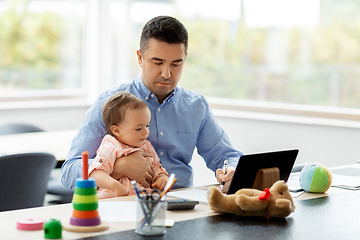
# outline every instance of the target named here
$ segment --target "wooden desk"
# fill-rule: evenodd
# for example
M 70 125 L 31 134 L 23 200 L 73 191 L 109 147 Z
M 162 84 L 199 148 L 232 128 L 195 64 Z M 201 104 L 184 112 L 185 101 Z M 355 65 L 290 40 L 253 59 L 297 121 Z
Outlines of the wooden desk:
M 158 238 L 154 237 L 151 239 L 218 239 L 221 237 L 228 239 L 244 239 L 275 239 L 278 237 L 284 239 L 296 239 L 297 234 L 304 234 L 305 238 L 298 237 L 298 239 L 325 239 L 323 238 L 311 238 L 311 231 L 316 232 L 318 237 L 320 233 L 327 235 L 336 233 L 337 225 L 341 219 L 347 218 L 345 222 L 338 227 L 343 227 L 344 224 L 350 224 L 348 228 L 357 224 L 355 228 L 359 229 L 357 217 L 360 213 L 360 208 L 358 208 L 358 200 L 360 197 L 360 191 L 352 191 L 341 189 L 331 188 L 326 194 L 314 194 L 304 193 L 301 199 L 308 199 L 306 200 L 294 199 L 296 207 L 296 211 L 284 219 L 267 219 L 263 217 L 250 218 L 248 217 L 239 217 L 229 214 L 225 214 L 219 215 L 211 211 L 207 205 L 198 204 L 193 210 L 181 211 L 167 211 L 165 216 L 169 219 L 174 219 L 176 223 L 172 228 L 167 228 L 167 234 Z M 73 209 L 72 204 L 58 205 L 28 209 L 4 212 L 0 212 L 1 239 L 43 239 L 44 235 L 43 231 L 22 231 L 16 229 L 16 222 L 18 219 L 39 217 L 47 220 L 54 218 L 64 222 L 69 222 Z M 110 223 L 110 228 L 105 231 L 94 233 L 74 233 L 63 230 L 63 239 L 79 239 L 83 238 L 98 239 L 141 239 L 145 238 L 134 233 L 135 225 L 134 221 L 127 223 Z M 103 200 L 100 201 L 135 201 L 135 196 L 129 196 Z M 334 239 L 346 239 L 340 237 Z M 340 234 L 344 230 L 339 230 Z M 326 238 L 331 239 L 331 236 Z
M 325 194 L 304 193 L 299 197 L 294 199 L 296 208 L 294 213 L 283 219 L 260 217 L 240 217 L 229 214 L 219 214 L 212 212 L 208 206 L 199 204 L 193 210 L 181 211 L 166 211 L 166 218 L 175 220 L 175 224 L 172 228 L 168 228 L 165 235 L 158 237 L 152 237 L 152 239 L 217 239 L 221 237 L 225 239 L 337 239 L 357 239 L 360 234 L 359 222 L 360 209 L 359 205 L 360 191 L 354 191 L 331 187 Z M 1 239 L 44 239 L 44 231 L 22 231 L 16 229 L 16 223 L 18 219 L 39 217 L 47 220 L 54 218 L 64 223 L 69 222 L 73 209 L 72 204 L 57 205 L 37 208 L 0 212 Z M 63 239 L 79 239 L 83 238 L 94 239 L 141 239 L 145 238 L 134 233 L 135 222 L 122 223 L 110 223 L 110 228 L 105 231 L 93 233 L 74 233 L 63 230 Z M 129 196 L 102 200 L 100 201 L 135 201 L 135 196 Z M 359 167 L 359 164 L 340 167 L 345 168 L 351 166 Z
M 54 155 L 58 161 L 64 161 L 66 158 L 70 148 L 72 139 L 76 136 L 77 130 L 66 130 L 62 131 L 55 131 L 43 132 L 29 133 L 6 135 L 0 135 L 0 155 L 9 154 L 23 153 L 34 152 L 46 152 L 50 153 Z
M 268 239 L 291 240 L 316 240 L 325 239 L 329 240 L 348 239 L 359 239 L 360 234 L 359 221 L 360 210 L 359 206 L 360 191 L 349 191 L 349 192 L 332 196 L 310 199 L 296 202 L 296 211 L 286 218 L 282 219 L 261 217 L 242 217 L 229 214 L 223 214 L 188 220 L 176 223 L 172 228 L 168 228 L 166 234 L 160 237 L 150 239 L 170 240 L 174 239 L 178 240 L 231 239 Z M 145 239 L 145 237 L 138 236 L 132 229 L 127 231 L 91 237 L 85 239 L 98 240 L 133 240 Z
M 23 231 L 16 229 L 16 223 L 18 219 L 29 218 L 34 218 L 36 217 L 46 219 L 57 219 L 63 222 L 69 222 L 73 209 L 72 204 L 61 204 L 63 205 L 58 205 L 43 207 L 28 209 L 0 212 L 0 222 L 1 230 L 0 239 L 4 240 L 11 239 L 16 240 L 21 239 L 32 240 L 44 239 L 44 232 L 40 230 L 38 231 Z M 62 235 L 63 239 L 78 239 L 87 237 L 107 234 L 129 230 L 135 231 L 135 222 L 121 223 L 115 223 L 111 222 L 108 230 L 100 232 L 90 233 L 76 233 L 63 230 Z M 192 219 L 216 215 L 216 214 L 211 211 L 208 206 L 199 204 L 193 210 L 179 211 L 167 211 L 165 216 L 169 219 L 173 219 L 177 222 Z M 135 201 L 135 196 L 128 196 L 126 197 L 122 197 L 103 200 L 100 201 Z

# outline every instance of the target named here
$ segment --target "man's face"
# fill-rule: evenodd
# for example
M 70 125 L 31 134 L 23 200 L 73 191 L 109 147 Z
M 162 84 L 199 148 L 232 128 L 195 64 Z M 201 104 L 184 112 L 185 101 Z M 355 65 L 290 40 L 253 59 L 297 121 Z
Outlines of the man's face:
M 152 38 L 149 41 L 147 50 L 145 52 L 137 51 L 139 65 L 142 67 L 142 79 L 147 88 L 156 95 L 160 103 L 174 90 L 180 79 L 182 72 L 186 56 L 185 51 L 185 45 L 181 43 L 177 44 L 171 44 L 157 40 Z

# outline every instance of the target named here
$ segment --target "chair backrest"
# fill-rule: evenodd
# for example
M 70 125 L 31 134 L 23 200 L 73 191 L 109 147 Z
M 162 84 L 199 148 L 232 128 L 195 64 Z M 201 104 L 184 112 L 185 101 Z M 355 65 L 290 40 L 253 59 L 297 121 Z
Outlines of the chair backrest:
M 45 195 L 47 191 L 47 184 L 51 172 L 57 162 L 55 157 L 49 153 L 24 153 L 22 154 L 17 154 L 0 156 L 0 211 L 3 211 L 43 206 Z
M 44 130 L 37 126 L 31 124 L 25 123 L 8 123 L 0 125 L 0 135 L 15 134 L 22 133 L 39 132 L 43 132 Z

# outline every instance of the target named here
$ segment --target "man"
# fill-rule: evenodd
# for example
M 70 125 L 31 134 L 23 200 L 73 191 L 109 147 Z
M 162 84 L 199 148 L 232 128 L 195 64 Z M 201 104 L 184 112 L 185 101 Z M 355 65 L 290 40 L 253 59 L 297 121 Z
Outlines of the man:
M 184 89 L 178 85 L 186 58 L 188 45 L 188 32 L 181 22 L 174 18 L 166 16 L 160 16 L 152 19 L 144 26 L 140 41 L 140 48 L 137 52 L 138 62 L 142 70 L 140 75 L 132 81 L 102 93 L 88 111 L 73 142 L 67 158 L 62 168 L 62 184 L 66 187 L 71 189 L 75 187 L 76 178 L 81 177 L 82 169 L 81 153 L 86 150 L 89 152 L 89 164 L 91 164 L 102 139 L 106 132 L 104 122 L 101 115 L 103 105 L 109 97 L 118 91 L 126 91 L 135 95 L 146 103 L 151 111 L 150 132 L 149 140 L 156 150 L 165 169 L 170 173 L 175 173 L 177 180 L 173 188 L 188 187 L 193 186 L 193 170 L 189 164 L 195 147 L 204 159 L 208 168 L 216 172 L 216 180 L 226 182 L 222 192 L 226 192 L 230 184 L 236 165 L 241 153 L 232 148 L 227 135 L 216 122 L 207 102 L 200 94 Z M 111 177 L 118 179 L 125 175 L 147 187 L 152 178 L 152 172 L 145 153 L 138 152 L 117 160 Z M 228 162 L 228 167 L 225 176 L 221 169 L 226 158 Z

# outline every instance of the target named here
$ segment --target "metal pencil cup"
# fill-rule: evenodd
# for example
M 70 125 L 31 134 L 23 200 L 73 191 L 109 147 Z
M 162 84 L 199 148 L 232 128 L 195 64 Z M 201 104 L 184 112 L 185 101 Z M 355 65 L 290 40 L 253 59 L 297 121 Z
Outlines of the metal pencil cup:
M 165 215 L 167 207 L 167 202 L 165 201 L 153 200 L 149 200 L 141 198 L 137 198 L 137 223 L 136 227 L 135 232 L 140 235 L 151 236 L 162 235 L 166 233 L 165 220 Z

